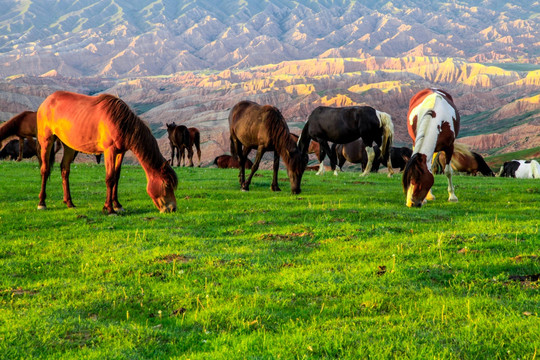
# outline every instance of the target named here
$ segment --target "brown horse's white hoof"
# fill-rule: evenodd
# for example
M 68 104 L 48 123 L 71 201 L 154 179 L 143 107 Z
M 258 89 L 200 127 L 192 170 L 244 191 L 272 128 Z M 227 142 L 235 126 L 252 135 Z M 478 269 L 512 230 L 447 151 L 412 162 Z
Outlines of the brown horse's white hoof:
M 44 205 L 38 205 L 37 209 L 40 210 L 45 210 L 48 208 Z

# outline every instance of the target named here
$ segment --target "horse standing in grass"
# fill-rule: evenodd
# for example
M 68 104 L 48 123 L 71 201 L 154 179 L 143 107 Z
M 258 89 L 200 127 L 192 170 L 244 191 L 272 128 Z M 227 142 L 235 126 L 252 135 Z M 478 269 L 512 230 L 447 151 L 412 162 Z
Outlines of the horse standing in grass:
M 8 142 L 0 151 L 0 159 L 10 158 L 8 159 L 13 160 L 19 161 L 20 151 L 20 144 L 18 139 L 15 139 Z M 23 139 L 23 158 L 30 158 L 36 155 L 36 144 L 32 137 L 32 142 L 28 141 L 27 139 Z
M 434 182 L 434 177 L 430 170 L 434 152 L 442 151 L 446 154 L 445 172 L 448 182 L 449 201 L 457 202 L 458 200 L 454 192 L 454 187 L 452 181 L 452 169 L 450 164 L 454 150 L 454 141 L 459 132 L 460 118 L 452 98 L 447 92 L 437 89 L 424 89 L 416 94 L 410 101 L 407 119 L 408 131 L 413 141 L 413 154 L 408 162 L 404 171 L 402 181 L 408 207 L 421 207 L 425 201 L 435 199 L 431 192 L 431 188 Z
M 298 145 L 301 152 L 306 154 L 310 140 L 313 139 L 317 141 L 321 148 L 320 152 L 321 164 L 324 159 L 325 154 L 328 154 L 334 174 L 337 175 L 336 166 L 336 153 L 331 151 L 328 141 L 338 144 L 346 144 L 360 138 L 367 147 L 368 156 L 374 158 L 374 153 L 371 146 L 375 142 L 381 149 L 381 159 L 385 162 L 389 162 L 389 151 L 392 144 L 394 132 L 393 125 L 390 115 L 376 110 L 369 106 L 354 106 L 338 108 L 319 106 L 310 114 L 298 141 Z M 366 176 L 369 173 L 365 171 L 362 175 Z M 391 164 L 388 164 L 388 168 L 391 169 Z
M 119 202 L 117 193 L 122 161 L 126 151 L 131 150 L 137 158 L 145 171 L 147 179 L 147 192 L 160 212 L 176 211 L 176 199 L 174 193 L 177 183 L 177 175 L 159 151 L 157 142 L 150 130 L 128 106 L 125 102 L 114 96 L 106 94 L 91 96 L 62 91 L 57 91 L 45 99 L 39 108 L 37 114 L 37 135 L 40 148 L 41 175 L 42 181 L 38 209 L 46 209 L 46 182 L 49 177 L 52 164 L 48 160 L 56 136 L 64 143 L 64 153 L 61 164 L 62 179 L 64 194 L 64 202 L 69 207 L 74 207 L 71 197 L 69 183 L 70 164 L 77 151 L 94 154 L 104 154 L 107 193 L 103 212 L 111 214 L 124 209 Z
M 167 128 L 168 136 L 170 142 L 171 152 L 171 158 L 170 162 L 172 166 L 174 166 L 175 150 L 176 152 L 177 166 L 180 166 L 180 155 L 182 155 L 182 161 L 184 157 L 184 151 L 187 150 L 188 152 L 188 157 L 192 158 L 193 154 L 192 149 L 189 145 L 190 143 L 190 136 L 189 131 L 187 127 L 183 125 L 176 125 L 174 122 L 170 124 L 166 124 Z
M 2 125 L 0 128 L 0 141 L 14 135 L 19 138 L 19 153 L 16 161 L 21 161 L 23 157 L 24 139 L 26 139 L 29 144 L 35 144 L 34 138 L 37 132 L 36 116 L 37 116 L 36 112 L 30 111 L 25 111 L 13 117 Z
M 282 157 L 286 166 L 291 186 L 291 192 L 298 195 L 301 191 L 301 179 L 307 164 L 307 154 L 302 154 L 290 135 L 289 129 L 280 111 L 275 107 L 268 105 L 260 105 L 250 101 L 241 101 L 232 108 L 229 115 L 229 121 L 231 145 L 231 151 L 234 157 L 239 157 L 240 163 L 239 181 L 243 191 L 248 191 L 251 180 L 258 168 L 263 155 L 267 151 L 274 151 L 272 191 L 280 191 L 277 178 L 280 156 Z M 257 149 L 256 157 L 247 180 L 245 180 L 245 164 L 247 156 L 252 149 Z
M 464 144 L 454 143 L 454 152 L 450 164 L 453 170 L 453 171 L 465 173 L 475 176 L 479 173 L 485 176 L 495 176 L 495 175 L 482 156 L 475 152 L 470 151 Z M 432 167 L 432 171 L 435 173 L 442 173 L 444 168 L 442 164 L 446 164 L 446 157 L 444 152 L 440 152 L 435 155 Z

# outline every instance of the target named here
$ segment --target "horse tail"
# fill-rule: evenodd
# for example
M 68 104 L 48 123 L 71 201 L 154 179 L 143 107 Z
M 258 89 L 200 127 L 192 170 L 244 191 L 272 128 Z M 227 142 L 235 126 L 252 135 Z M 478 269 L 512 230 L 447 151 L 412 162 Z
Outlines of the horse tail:
M 540 164 L 535 160 L 531 160 L 530 167 L 531 165 L 532 178 L 535 179 L 540 179 Z
M 389 156 L 390 150 L 393 142 L 394 132 L 394 126 L 390 115 L 384 112 L 376 111 L 378 117 L 380 121 L 383 132 L 383 136 L 381 148 L 381 152 L 379 157 L 386 162 Z

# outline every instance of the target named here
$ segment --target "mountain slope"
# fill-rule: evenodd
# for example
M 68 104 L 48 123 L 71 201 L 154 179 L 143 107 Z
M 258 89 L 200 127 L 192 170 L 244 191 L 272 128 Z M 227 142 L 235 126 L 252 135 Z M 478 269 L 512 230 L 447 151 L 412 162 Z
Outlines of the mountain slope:
M 456 2 L 393 1 L 326 1 L 241 0 L 218 2 L 203 0 L 180 1 L 164 0 L 42 0 L 0 0 L 0 75 L 9 76 L 17 74 L 40 75 L 54 69 L 64 76 L 102 76 L 111 77 L 164 75 L 188 70 L 242 68 L 279 62 L 330 56 L 353 57 L 384 56 L 388 57 L 423 56 L 461 57 L 475 62 L 504 61 L 538 62 L 540 54 L 540 6 L 538 1 L 514 0 L 507 2 L 492 0 Z

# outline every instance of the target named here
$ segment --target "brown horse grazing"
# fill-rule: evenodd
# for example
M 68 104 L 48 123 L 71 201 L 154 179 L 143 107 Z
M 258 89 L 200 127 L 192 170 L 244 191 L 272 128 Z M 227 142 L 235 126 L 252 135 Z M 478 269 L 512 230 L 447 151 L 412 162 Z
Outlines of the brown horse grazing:
M 408 162 L 404 171 L 402 180 L 404 191 L 407 197 L 406 206 L 421 207 L 425 201 L 435 199 L 431 193 L 431 188 L 434 182 L 434 177 L 431 171 L 431 164 L 434 152 L 439 151 L 444 151 L 446 155 L 445 173 L 448 179 L 448 185 L 449 201 L 456 202 L 457 200 L 452 182 L 452 170 L 450 163 L 454 150 L 454 141 L 459 132 L 460 118 L 451 96 L 446 91 L 435 89 L 424 89 L 416 94 L 410 101 L 407 119 L 408 131 L 414 143 L 413 154 Z
M 215 159 L 213 163 L 219 168 L 235 168 L 240 169 L 240 164 L 238 158 L 234 158 L 233 156 L 224 154 L 217 157 Z M 251 160 L 247 159 L 246 160 L 245 168 L 251 170 L 253 164 Z
M 346 144 L 332 144 L 331 151 L 336 153 L 337 160 L 337 164 L 341 170 L 346 161 L 356 164 L 361 164 L 363 172 L 360 176 L 364 176 L 370 172 L 374 162 L 380 155 L 380 150 L 376 144 L 373 148 L 364 146 L 363 140 L 361 138 Z M 389 166 L 389 176 L 393 175 L 393 168 Z
M 479 173 L 485 176 L 495 176 L 494 172 L 491 169 L 480 154 L 470 151 L 465 144 L 454 143 L 454 152 L 450 163 L 453 170 L 459 172 L 470 174 L 475 176 Z M 437 173 L 442 173 L 443 168 L 442 164 L 446 164 L 446 157 L 444 152 L 439 152 L 434 157 L 432 168 L 432 172 Z
M 188 153 L 188 157 L 192 158 L 193 154 L 192 147 L 190 147 L 190 135 L 189 131 L 187 127 L 183 125 L 176 125 L 174 122 L 170 124 L 166 124 L 167 128 L 168 136 L 170 142 L 171 152 L 171 165 L 174 166 L 175 149 L 176 151 L 177 166 L 180 166 L 180 154 L 182 154 L 182 161 L 184 157 L 184 152 L 187 148 Z M 193 166 L 193 164 L 190 165 Z
M 15 135 L 19 137 L 19 153 L 17 161 L 21 161 L 23 157 L 24 141 L 25 137 L 30 142 L 35 143 L 33 137 L 35 137 L 37 132 L 36 117 L 36 112 L 30 111 L 25 111 L 13 117 L 2 125 L 0 128 L 0 142 L 9 137 Z
M 145 171 L 147 179 L 147 192 L 160 212 L 176 211 L 176 199 L 174 193 L 178 181 L 176 174 L 159 150 L 157 142 L 150 130 L 125 102 L 114 96 L 106 94 L 91 96 L 62 91 L 58 91 L 47 97 L 38 109 L 37 118 L 38 139 L 40 147 L 41 172 L 42 182 L 38 209 L 46 209 L 46 184 L 51 169 L 48 161 L 54 139 L 57 136 L 64 144 L 64 153 L 61 164 L 64 201 L 68 207 L 74 207 L 71 197 L 69 185 L 70 164 L 76 151 L 94 154 L 104 154 L 107 194 L 103 212 L 111 214 L 124 209 L 119 202 L 117 193 L 122 161 L 126 151 L 131 150 L 137 158 Z
M 275 107 L 268 105 L 262 106 L 250 101 L 241 101 L 232 108 L 229 115 L 229 121 L 231 145 L 231 151 L 234 157 L 239 157 L 240 163 L 239 181 L 243 191 L 248 191 L 251 180 L 258 168 L 263 155 L 267 151 L 274 151 L 273 178 L 271 187 L 272 191 L 280 191 L 277 179 L 280 155 L 286 166 L 291 186 L 291 192 L 298 195 L 301 191 L 300 184 L 308 159 L 307 154 L 303 155 L 290 135 L 289 129 L 280 111 Z M 250 150 L 257 148 L 256 158 L 247 180 L 245 180 L 245 163 Z

